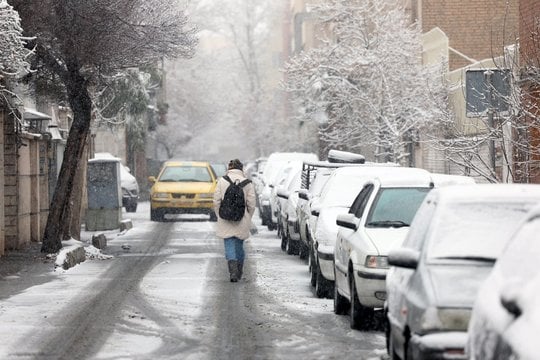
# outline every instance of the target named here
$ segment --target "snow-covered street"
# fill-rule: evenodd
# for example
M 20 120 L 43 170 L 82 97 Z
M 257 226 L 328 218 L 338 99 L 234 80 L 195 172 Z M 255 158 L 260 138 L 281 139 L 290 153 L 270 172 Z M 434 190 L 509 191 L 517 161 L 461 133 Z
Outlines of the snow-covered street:
M 31 359 L 35 358 L 68 359 L 270 359 L 380 359 L 386 357 L 384 333 L 380 331 L 361 332 L 350 329 L 347 317 L 333 314 L 332 300 L 317 298 L 309 284 L 307 265 L 297 257 L 285 254 L 275 233 L 258 226 L 259 232 L 246 243 L 247 257 L 245 279 L 235 284 L 229 282 L 221 241 L 213 235 L 213 223 L 200 219 L 150 223 L 148 203 L 141 203 L 137 212 L 131 216 L 134 228 L 122 234 L 108 233 L 108 246 L 104 253 L 114 255 L 110 260 L 89 260 L 67 271 L 51 269 L 41 275 L 47 280 L 3 299 L 0 305 L 0 331 L 7 335 L 0 345 L 0 359 Z M 0 281 L 0 291 L 4 294 L 15 289 L 19 277 L 13 276 Z

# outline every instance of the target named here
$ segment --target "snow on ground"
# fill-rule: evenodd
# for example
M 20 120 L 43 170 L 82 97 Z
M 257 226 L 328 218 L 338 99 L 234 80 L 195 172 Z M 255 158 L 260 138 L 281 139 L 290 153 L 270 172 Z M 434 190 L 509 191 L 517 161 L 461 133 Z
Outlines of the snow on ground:
M 13 348 L 22 345 L 31 346 L 27 340 L 30 334 L 34 334 L 38 325 L 44 329 L 58 325 L 54 319 L 62 317 L 74 299 L 92 294 L 92 282 L 96 279 L 106 279 L 108 271 L 115 262 L 127 257 L 160 255 L 160 259 L 146 275 L 123 308 L 119 323 L 94 358 L 99 359 L 122 358 L 140 358 L 163 346 L 164 334 L 159 329 L 171 329 L 171 336 L 180 336 L 188 342 L 201 336 L 208 324 L 198 324 L 197 320 L 204 309 L 203 294 L 207 281 L 208 263 L 216 258 L 223 258 L 223 244 L 213 234 L 213 223 L 193 221 L 172 222 L 173 233 L 170 242 L 156 254 L 140 253 L 138 249 L 152 235 L 156 225 L 148 220 L 148 203 L 141 203 L 139 211 L 132 215 L 134 227 L 126 232 L 120 233 L 113 231 L 106 232 L 108 247 L 104 252 L 112 252 L 115 258 L 109 259 L 100 250 L 87 246 L 87 261 L 68 270 L 52 271 L 52 280 L 29 288 L 0 302 L 0 333 L 11 334 L 0 342 L 0 358 L 8 358 L 13 352 Z M 256 285 L 279 306 L 259 305 L 270 318 L 278 319 L 284 315 L 278 309 L 280 305 L 292 313 L 322 315 L 334 317 L 332 300 L 315 298 L 309 283 L 307 264 L 297 257 L 289 256 L 280 250 L 276 233 L 259 226 L 259 233 L 246 242 L 247 260 L 256 263 Z M 380 347 L 371 358 L 379 359 L 384 352 L 384 335 L 379 332 L 369 335 Z M 86 232 L 82 238 L 88 243 L 94 233 Z M 361 333 L 350 330 L 353 337 L 362 338 Z M 338 318 L 345 326 L 348 321 Z M 34 350 L 28 349 L 29 355 Z

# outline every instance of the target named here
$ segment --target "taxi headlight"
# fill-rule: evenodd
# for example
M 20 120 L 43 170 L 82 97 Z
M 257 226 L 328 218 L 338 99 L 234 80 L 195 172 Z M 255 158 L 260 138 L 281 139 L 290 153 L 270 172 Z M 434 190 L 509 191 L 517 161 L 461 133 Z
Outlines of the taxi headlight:
M 165 198 L 169 198 L 169 193 L 157 192 L 153 194 L 153 198 L 161 198 L 161 199 Z
M 213 198 L 214 193 L 201 193 L 200 195 L 199 193 L 199 198 L 201 198 L 208 199 Z

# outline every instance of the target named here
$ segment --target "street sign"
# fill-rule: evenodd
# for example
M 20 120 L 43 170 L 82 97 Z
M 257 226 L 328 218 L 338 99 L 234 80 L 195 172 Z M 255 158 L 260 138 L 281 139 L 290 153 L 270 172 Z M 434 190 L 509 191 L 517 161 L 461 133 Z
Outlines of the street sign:
M 466 71 L 466 117 L 474 117 L 485 116 L 490 108 L 495 112 L 499 113 L 503 113 L 507 112 L 509 108 L 509 104 L 508 100 L 510 95 L 510 71 L 507 69 L 475 69 Z

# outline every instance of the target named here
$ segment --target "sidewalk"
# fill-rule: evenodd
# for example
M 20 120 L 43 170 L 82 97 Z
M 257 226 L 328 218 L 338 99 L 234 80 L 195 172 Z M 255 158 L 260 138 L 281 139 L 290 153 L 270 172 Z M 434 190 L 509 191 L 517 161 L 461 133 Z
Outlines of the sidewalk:
M 27 248 L 19 250 L 7 251 L 4 255 L 0 257 L 0 301 L 10 297 L 19 293 L 30 287 L 42 284 L 55 278 L 62 269 L 56 265 L 56 256 L 52 256 L 41 252 L 41 242 L 37 243 L 33 242 Z M 105 235 L 110 239 L 115 237 L 120 233 L 120 229 L 108 231 L 94 232 L 85 232 L 84 227 L 81 231 L 81 239 L 82 245 L 86 248 L 92 245 L 92 236 L 101 233 Z M 93 248 L 93 252 L 99 252 L 99 249 Z M 94 253 L 87 253 L 87 258 Z
M 32 243 L 29 247 L 23 250 L 17 250 L 6 252 L 4 256 L 0 257 L 0 301 L 21 292 L 30 287 L 44 283 L 54 278 L 55 259 L 41 253 L 41 243 Z

